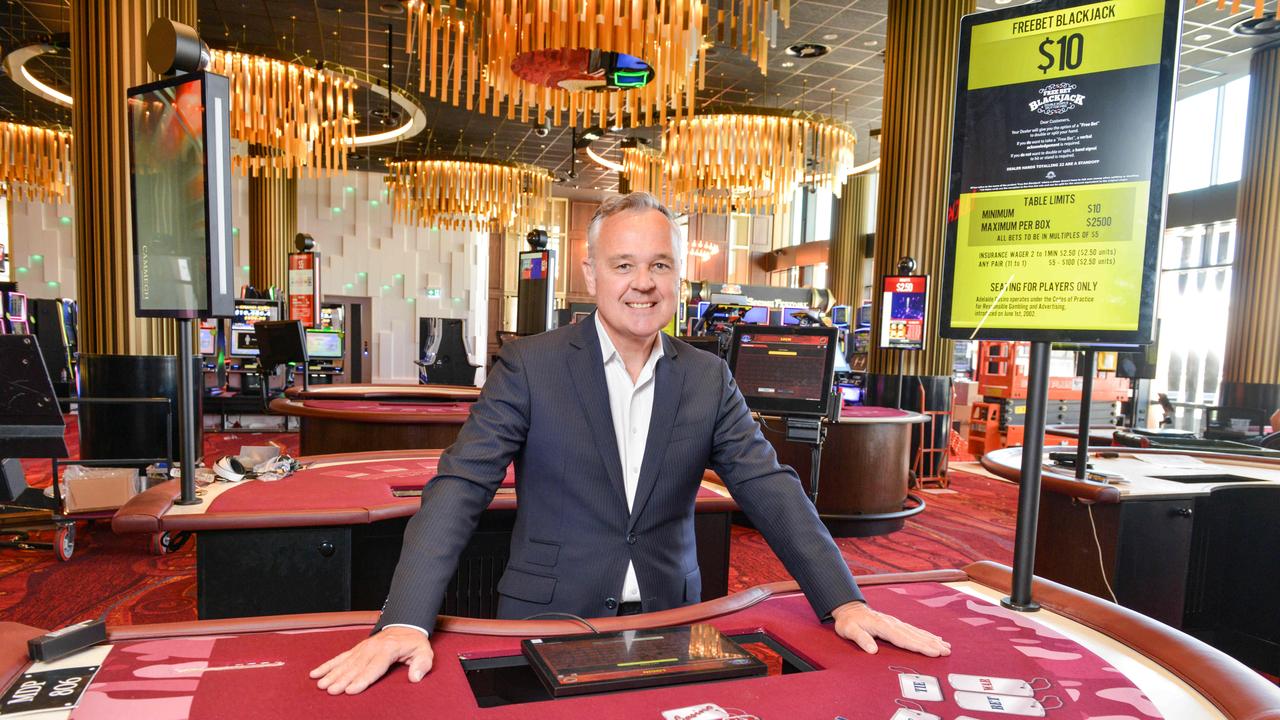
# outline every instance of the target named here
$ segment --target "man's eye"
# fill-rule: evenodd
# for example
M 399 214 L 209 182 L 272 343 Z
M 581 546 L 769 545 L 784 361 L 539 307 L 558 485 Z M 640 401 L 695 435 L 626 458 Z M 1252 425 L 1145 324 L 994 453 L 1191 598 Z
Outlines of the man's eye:
M 668 263 L 655 263 L 654 266 L 655 269 L 661 271 L 666 271 L 671 269 L 671 267 Z
M 623 263 L 615 266 L 615 270 L 622 272 L 630 271 L 632 265 L 627 263 Z

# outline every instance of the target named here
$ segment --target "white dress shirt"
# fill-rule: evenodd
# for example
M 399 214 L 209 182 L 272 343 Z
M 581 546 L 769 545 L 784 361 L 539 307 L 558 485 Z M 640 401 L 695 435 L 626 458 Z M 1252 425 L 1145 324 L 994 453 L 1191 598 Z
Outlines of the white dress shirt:
M 628 511 L 632 510 L 649 431 L 654 397 L 654 371 L 658 359 L 663 356 L 663 345 L 660 337 L 655 340 L 654 347 L 637 379 L 633 382 L 622 358 L 597 317 L 595 323 L 602 351 L 612 422 L 622 470 Z M 633 563 L 629 563 L 620 602 L 637 602 L 642 599 Z
M 654 371 L 658 360 L 664 354 L 661 336 L 655 340 L 654 348 L 634 383 L 620 354 L 597 317 L 595 323 L 602 353 L 611 415 L 623 476 L 628 512 L 632 510 L 650 426 L 654 396 Z M 639 602 L 642 598 L 633 563 L 629 563 L 623 586 L 620 602 Z M 394 623 L 384 627 L 406 627 L 415 629 L 429 635 L 426 629 L 416 625 Z

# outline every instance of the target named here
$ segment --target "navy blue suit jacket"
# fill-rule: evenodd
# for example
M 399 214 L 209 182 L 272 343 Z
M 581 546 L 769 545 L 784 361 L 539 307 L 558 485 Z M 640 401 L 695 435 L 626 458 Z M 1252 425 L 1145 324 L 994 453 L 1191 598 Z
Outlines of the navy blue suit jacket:
M 401 558 L 379 624 L 406 623 L 431 629 L 461 552 L 514 460 L 518 502 L 509 563 L 499 583 L 499 618 L 520 618 L 553 610 L 593 618 L 617 613 L 607 600 L 620 598 L 628 563 L 633 561 L 646 613 L 700 601 L 701 587 L 694 532 L 694 503 L 705 467 L 712 468 L 802 588 L 820 619 L 838 606 L 861 597 L 850 571 L 790 467 L 782 466 L 749 411 L 723 360 L 663 334 L 664 354 L 657 363 L 651 422 L 632 511 L 628 512 L 594 315 L 577 324 L 506 344 L 454 445 L 441 456 L 437 476 L 423 488 L 422 506 L 407 526 Z

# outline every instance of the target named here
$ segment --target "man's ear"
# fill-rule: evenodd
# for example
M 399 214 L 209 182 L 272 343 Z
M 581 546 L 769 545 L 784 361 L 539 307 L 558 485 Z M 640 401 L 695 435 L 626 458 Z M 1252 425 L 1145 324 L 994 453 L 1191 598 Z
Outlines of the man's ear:
M 588 294 L 592 296 L 596 296 L 596 281 L 594 265 L 591 258 L 585 258 L 582 262 L 582 268 L 586 281 Z

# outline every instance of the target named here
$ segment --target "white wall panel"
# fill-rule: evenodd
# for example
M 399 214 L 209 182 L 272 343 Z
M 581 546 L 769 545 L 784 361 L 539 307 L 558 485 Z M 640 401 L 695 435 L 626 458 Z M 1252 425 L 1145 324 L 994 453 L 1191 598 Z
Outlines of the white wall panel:
M 313 235 L 322 254 L 322 294 L 371 296 L 375 382 L 415 382 L 418 317 L 471 318 L 478 314 L 481 322 L 466 323 L 473 347 L 484 348 L 483 325 L 487 287 L 487 250 L 474 244 L 488 235 L 438 230 L 393 223 L 382 174 L 353 172 L 331 178 L 303 178 L 298 181 L 298 230 Z M 15 274 L 22 290 L 33 297 L 76 297 L 73 213 L 72 203 L 52 204 L 22 201 L 10 203 L 11 242 Z M 237 290 L 247 282 L 248 248 L 248 180 L 240 176 L 233 177 L 233 219 Z M 428 287 L 439 289 L 439 297 L 427 298 Z

